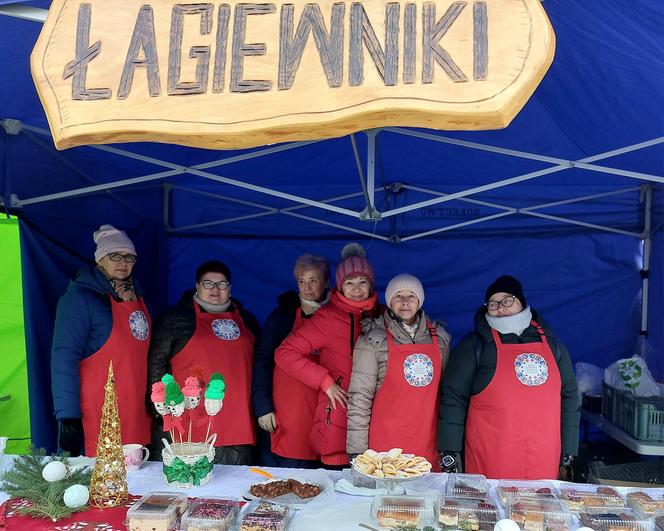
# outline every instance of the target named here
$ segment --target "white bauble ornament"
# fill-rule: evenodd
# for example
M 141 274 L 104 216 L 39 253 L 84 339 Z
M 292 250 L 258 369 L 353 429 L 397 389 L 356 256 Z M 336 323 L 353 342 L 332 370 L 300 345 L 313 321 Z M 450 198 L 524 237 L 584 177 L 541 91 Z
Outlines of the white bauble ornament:
M 87 487 L 83 485 L 72 485 L 66 489 L 63 496 L 63 500 L 66 506 L 73 509 L 78 508 L 84 506 L 88 502 L 89 498 L 89 491 Z
M 494 531 L 520 531 L 520 528 L 516 522 L 510 519 L 501 519 L 496 523 L 494 527 Z
M 42 475 L 45 480 L 49 482 L 55 482 L 61 480 L 66 477 L 67 473 L 67 468 L 63 462 L 57 461 L 51 461 L 45 466 L 42 471 Z

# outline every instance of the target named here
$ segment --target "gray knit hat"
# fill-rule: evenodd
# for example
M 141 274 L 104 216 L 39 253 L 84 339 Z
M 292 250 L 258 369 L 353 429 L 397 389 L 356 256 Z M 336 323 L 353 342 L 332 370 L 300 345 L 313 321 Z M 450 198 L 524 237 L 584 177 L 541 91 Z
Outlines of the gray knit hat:
M 392 299 L 396 293 L 402 290 L 410 290 L 418 297 L 419 303 L 418 309 L 422 307 L 425 298 L 423 287 L 419 279 L 412 275 L 408 274 L 399 274 L 393 278 L 387 285 L 385 293 L 385 300 L 387 305 L 389 306 Z

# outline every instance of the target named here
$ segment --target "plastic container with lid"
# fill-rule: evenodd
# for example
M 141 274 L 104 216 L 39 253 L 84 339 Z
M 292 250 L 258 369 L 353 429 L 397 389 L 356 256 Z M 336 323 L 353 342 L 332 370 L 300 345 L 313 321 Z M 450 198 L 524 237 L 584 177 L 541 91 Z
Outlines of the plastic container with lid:
M 452 497 L 473 499 L 485 501 L 488 499 L 489 487 L 488 483 L 484 475 L 470 474 L 449 474 L 446 489 L 446 497 Z
M 372 507 L 371 515 L 378 523 L 379 527 L 389 529 L 406 526 L 410 528 L 421 530 L 423 526 L 432 524 L 433 514 L 433 499 L 429 504 L 425 497 L 417 496 L 377 495 L 374 500 Z
M 145 495 L 127 510 L 127 519 L 126 523 L 128 531 L 172 531 L 178 528 L 181 516 L 187 509 L 188 504 L 186 495 L 182 493 L 164 492 L 153 492 Z
M 263 500 L 255 500 L 248 505 L 240 514 L 236 521 L 236 525 L 232 529 L 235 531 L 283 531 L 287 530 L 292 516 L 292 511 L 287 505 Z
M 613 508 L 587 509 L 579 513 L 579 519 L 582 526 L 590 527 L 596 531 L 624 530 L 629 531 L 655 531 L 655 524 L 653 519 L 642 515 L 630 508 L 623 507 L 621 508 Z
M 437 515 L 438 525 L 441 530 L 474 529 L 493 529 L 495 524 L 499 519 L 498 509 L 494 503 L 484 501 L 460 498 L 445 497 L 441 496 L 438 501 Z
M 508 502 L 508 497 L 535 497 L 539 499 L 557 499 L 557 490 L 552 483 L 545 481 L 531 481 L 521 480 L 523 481 L 500 480 L 496 490 L 501 503 L 505 507 Z
M 624 507 L 626 503 L 624 499 L 615 488 L 607 486 L 598 486 L 582 484 L 575 484 L 574 487 L 561 487 L 559 493 L 560 498 L 565 501 L 570 510 L 576 512 L 589 508 L 609 508 Z
M 640 513 L 647 516 L 664 515 L 664 492 L 660 492 L 646 491 L 642 489 L 629 489 L 625 495 L 628 506 L 635 509 Z
M 523 529 L 533 530 L 564 531 L 571 529 L 573 522 L 573 517 L 563 502 L 557 499 L 530 497 L 516 497 L 508 496 L 508 502 L 506 508 L 506 516 L 514 521 Z
M 664 531 L 664 515 L 660 516 L 657 516 L 655 519 L 655 524 L 659 531 Z
M 240 504 L 238 501 L 219 498 L 198 498 L 192 503 L 187 511 L 182 517 L 181 523 L 180 527 L 181 531 L 226 531 L 230 529 L 240 509 Z

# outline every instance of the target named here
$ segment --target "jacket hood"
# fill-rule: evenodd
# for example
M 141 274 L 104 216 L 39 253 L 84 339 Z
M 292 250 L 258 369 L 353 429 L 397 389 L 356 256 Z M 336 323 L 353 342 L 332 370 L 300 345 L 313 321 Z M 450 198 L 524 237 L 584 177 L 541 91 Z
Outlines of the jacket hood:
M 115 293 L 113 288 L 110 283 L 105 277 L 97 268 L 96 266 L 86 264 L 80 268 L 72 282 L 74 286 L 88 289 L 101 294 L 108 294 L 115 297 Z
M 474 318 L 474 324 L 475 332 L 483 338 L 485 342 L 493 342 L 493 337 L 491 332 L 491 328 L 485 318 L 486 308 L 482 304 L 476 312 Z M 538 313 L 535 309 L 531 307 L 532 319 L 542 327 L 546 336 L 554 336 L 552 329 L 548 324 Z

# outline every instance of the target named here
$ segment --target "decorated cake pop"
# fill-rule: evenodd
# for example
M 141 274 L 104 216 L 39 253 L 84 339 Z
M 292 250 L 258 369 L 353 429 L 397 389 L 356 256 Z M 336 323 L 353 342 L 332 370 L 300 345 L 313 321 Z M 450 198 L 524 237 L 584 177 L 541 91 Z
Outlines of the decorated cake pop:
M 223 405 L 223 399 L 225 395 L 225 383 L 222 375 L 218 373 L 213 373 L 205 391 L 205 408 L 208 415 L 213 416 L 219 413 Z
M 184 387 L 182 389 L 184 396 L 185 409 L 193 409 L 197 407 L 200 402 L 200 398 L 202 391 L 199 381 L 196 377 L 191 376 L 186 378 Z
M 161 415 L 166 415 L 170 413 L 169 409 L 165 403 L 165 384 L 162 382 L 156 382 L 152 384 L 151 396 L 151 400 L 153 403 L 157 412 Z
M 166 403 L 170 411 L 174 417 L 179 417 L 183 414 L 185 407 L 183 394 L 175 380 L 170 382 L 165 385 Z

